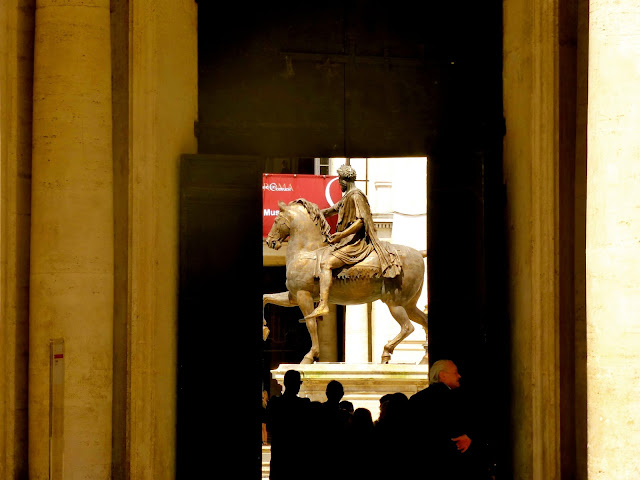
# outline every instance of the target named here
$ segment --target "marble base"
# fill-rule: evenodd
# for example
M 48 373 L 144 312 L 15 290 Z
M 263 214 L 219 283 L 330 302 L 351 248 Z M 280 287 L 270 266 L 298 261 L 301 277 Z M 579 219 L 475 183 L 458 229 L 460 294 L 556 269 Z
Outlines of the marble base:
M 272 377 L 283 387 L 284 374 L 291 369 L 300 371 L 303 382 L 299 395 L 315 401 L 325 402 L 326 398 L 325 392 L 327 384 L 332 380 L 337 380 L 342 384 L 345 392 L 343 400 L 351 401 L 355 408 L 366 408 L 370 410 L 374 421 L 379 417 L 379 400 L 384 394 L 402 392 L 408 397 L 428 386 L 428 365 L 402 364 L 373 364 L 317 363 L 312 365 L 290 364 L 281 364 L 278 368 L 271 371 Z

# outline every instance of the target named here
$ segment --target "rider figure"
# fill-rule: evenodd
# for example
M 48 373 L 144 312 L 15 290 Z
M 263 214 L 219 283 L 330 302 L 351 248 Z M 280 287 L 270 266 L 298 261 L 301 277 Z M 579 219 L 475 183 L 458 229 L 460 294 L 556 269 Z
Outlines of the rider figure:
M 329 311 L 328 293 L 332 283 L 332 271 L 345 265 L 353 265 L 363 260 L 374 250 L 379 254 L 381 270 L 381 276 L 391 278 L 397 276 L 401 270 L 400 264 L 395 256 L 390 255 L 378 239 L 368 201 L 364 193 L 355 186 L 356 172 L 350 165 L 342 165 L 338 170 L 339 182 L 343 195 L 342 199 L 334 205 L 321 211 L 325 217 L 338 214 L 337 232 L 328 238 L 329 247 L 319 251 L 319 264 L 320 300 L 316 309 L 304 318 L 311 318 L 326 315 Z

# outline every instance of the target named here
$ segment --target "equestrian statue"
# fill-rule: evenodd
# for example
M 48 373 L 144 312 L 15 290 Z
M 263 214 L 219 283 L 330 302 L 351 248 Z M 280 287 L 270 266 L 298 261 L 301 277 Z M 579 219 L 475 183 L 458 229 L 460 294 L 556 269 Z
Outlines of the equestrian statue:
M 338 179 L 343 195 L 340 201 L 323 211 L 314 203 L 300 198 L 289 203 L 279 202 L 279 212 L 265 241 L 270 248 L 279 249 L 283 241 L 289 238 L 286 259 L 286 292 L 263 295 L 263 308 L 268 304 L 301 308 L 311 339 L 311 349 L 304 357 L 301 363 L 313 363 L 318 360 L 320 352 L 316 319 L 328 313 L 330 304 L 355 305 L 380 300 L 388 306 L 391 314 L 401 327 L 401 332 L 384 346 L 381 362 L 388 363 L 396 346 L 414 331 L 413 321 L 427 330 L 427 314 L 417 307 L 424 280 L 426 251 L 419 251 L 407 246 L 390 244 L 378 239 L 369 204 L 365 194 L 355 186 L 356 172 L 349 164 L 338 168 Z M 326 217 L 338 214 L 336 232 L 332 235 Z M 428 363 L 426 352 L 420 364 Z

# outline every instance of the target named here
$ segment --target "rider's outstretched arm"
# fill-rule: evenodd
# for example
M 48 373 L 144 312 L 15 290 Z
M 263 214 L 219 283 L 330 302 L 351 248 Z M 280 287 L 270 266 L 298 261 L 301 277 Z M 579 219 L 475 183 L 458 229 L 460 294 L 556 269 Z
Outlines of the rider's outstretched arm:
M 334 215 L 338 213 L 338 204 L 334 204 L 334 205 L 325 209 L 322 209 L 321 212 L 322 213 L 324 217 L 328 217 Z

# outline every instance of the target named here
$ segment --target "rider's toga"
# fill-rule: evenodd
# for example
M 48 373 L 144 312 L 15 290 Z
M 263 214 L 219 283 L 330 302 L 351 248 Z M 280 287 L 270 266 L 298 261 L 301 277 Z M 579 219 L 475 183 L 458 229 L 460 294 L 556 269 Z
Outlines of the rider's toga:
M 385 248 L 388 244 L 382 242 L 378 239 L 368 201 L 364 193 L 355 188 L 345 193 L 337 205 L 338 215 L 337 232 L 344 231 L 358 219 L 363 219 L 364 226 L 355 233 L 347 236 L 328 247 L 332 254 L 348 265 L 352 265 L 361 262 L 375 249 L 380 259 L 382 277 L 392 278 L 400 274 L 401 266 L 397 256 L 392 254 Z

